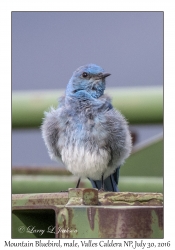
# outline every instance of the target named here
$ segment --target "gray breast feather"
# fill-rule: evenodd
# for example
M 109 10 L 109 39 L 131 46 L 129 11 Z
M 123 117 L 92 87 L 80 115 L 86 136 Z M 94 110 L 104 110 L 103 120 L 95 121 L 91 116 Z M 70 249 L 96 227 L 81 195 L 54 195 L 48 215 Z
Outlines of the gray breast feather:
M 120 166 L 129 155 L 131 150 L 131 138 L 126 120 L 119 111 L 114 110 L 110 101 L 109 97 L 103 95 L 102 98 L 89 100 L 85 98 L 81 101 L 76 98 L 69 97 L 64 99 L 63 97 L 58 109 L 51 109 L 50 112 L 46 112 L 44 121 L 42 127 L 42 135 L 49 152 L 50 157 L 53 159 L 61 158 L 70 171 L 80 176 L 84 175 L 91 178 L 95 175 L 96 179 L 101 179 L 100 171 L 104 173 L 105 178 L 115 171 L 116 168 Z M 100 169 L 91 175 L 89 171 L 93 170 L 93 166 Z M 88 163 L 84 163 L 84 159 L 88 160 L 90 165 L 88 170 Z M 76 163 L 76 166 L 68 166 Z M 100 168 L 100 164 L 105 165 Z M 104 164 L 100 163 L 103 159 Z M 79 159 L 80 155 L 83 159 Z M 72 160 L 67 158 L 72 157 Z M 77 151 L 81 152 L 79 155 Z M 77 166 L 78 163 L 81 166 Z

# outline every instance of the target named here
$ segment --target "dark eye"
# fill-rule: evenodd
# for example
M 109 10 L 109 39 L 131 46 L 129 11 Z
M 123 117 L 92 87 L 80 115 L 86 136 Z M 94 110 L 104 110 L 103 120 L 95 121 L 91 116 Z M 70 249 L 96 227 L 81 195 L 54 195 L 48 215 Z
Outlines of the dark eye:
M 88 75 L 86 72 L 83 72 L 82 75 L 85 79 Z

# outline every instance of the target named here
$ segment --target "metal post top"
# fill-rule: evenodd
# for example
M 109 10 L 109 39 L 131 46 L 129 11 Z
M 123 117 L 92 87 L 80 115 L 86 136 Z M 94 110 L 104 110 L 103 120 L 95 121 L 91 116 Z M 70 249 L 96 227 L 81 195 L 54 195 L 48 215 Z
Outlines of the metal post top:
M 146 193 L 124 192 L 103 192 L 93 188 L 69 188 L 68 191 L 55 193 L 49 193 L 27 194 L 16 194 L 12 195 L 12 207 L 21 206 L 43 206 L 47 205 L 56 206 L 62 205 L 67 206 L 86 205 L 93 206 L 163 206 L 163 193 Z

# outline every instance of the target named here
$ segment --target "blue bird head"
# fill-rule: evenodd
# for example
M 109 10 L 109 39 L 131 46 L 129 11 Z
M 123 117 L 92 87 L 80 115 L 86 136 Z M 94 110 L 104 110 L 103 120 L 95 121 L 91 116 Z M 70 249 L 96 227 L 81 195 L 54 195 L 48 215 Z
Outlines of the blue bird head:
M 110 75 L 109 73 L 105 73 L 103 69 L 99 66 L 94 64 L 88 64 L 78 68 L 73 74 L 67 86 L 66 93 L 66 95 L 74 94 L 75 93 L 82 90 L 87 92 L 94 98 L 98 98 L 102 95 L 104 94 L 105 86 L 105 78 Z

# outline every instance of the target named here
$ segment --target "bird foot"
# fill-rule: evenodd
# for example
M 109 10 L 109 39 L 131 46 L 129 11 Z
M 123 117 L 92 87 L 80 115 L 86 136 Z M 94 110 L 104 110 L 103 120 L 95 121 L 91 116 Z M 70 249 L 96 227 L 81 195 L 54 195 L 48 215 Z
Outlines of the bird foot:
M 100 188 L 99 191 L 100 192 L 105 192 L 104 188 Z

